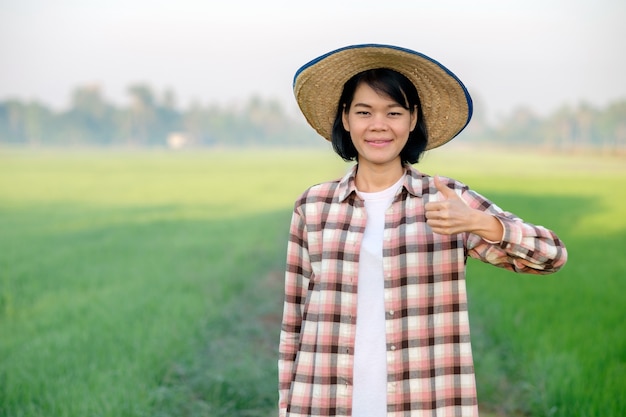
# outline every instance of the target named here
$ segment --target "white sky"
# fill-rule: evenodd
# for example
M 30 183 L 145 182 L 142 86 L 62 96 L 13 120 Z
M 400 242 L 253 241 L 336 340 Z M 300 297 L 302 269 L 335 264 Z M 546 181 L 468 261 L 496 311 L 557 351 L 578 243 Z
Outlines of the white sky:
M 289 109 L 295 106 L 291 91 L 293 75 L 303 63 L 333 49 L 355 43 L 390 43 L 422 52 L 443 63 L 466 84 L 482 112 L 491 118 L 507 114 L 516 106 L 525 105 L 544 115 L 563 104 L 574 105 L 584 100 L 599 107 L 626 96 L 626 0 L 399 0 L 387 1 L 319 0 L 304 2 L 293 0 L 175 0 L 0 0 L 0 99 L 40 100 L 59 109 L 67 106 L 73 89 L 80 85 L 99 83 L 106 98 L 116 103 L 124 103 L 127 88 L 131 83 L 146 82 L 158 93 L 171 88 L 176 94 L 179 107 L 186 107 L 192 101 L 226 104 L 247 99 L 253 94 L 282 100 Z

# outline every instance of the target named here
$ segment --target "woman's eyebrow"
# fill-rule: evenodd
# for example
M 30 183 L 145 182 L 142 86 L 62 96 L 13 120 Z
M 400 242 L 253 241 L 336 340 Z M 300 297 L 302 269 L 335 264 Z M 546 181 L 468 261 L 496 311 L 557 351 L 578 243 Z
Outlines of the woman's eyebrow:
M 369 104 L 365 103 L 354 103 L 353 106 L 356 107 L 361 107 L 372 108 L 373 106 Z M 393 108 L 398 107 L 404 108 L 401 104 L 397 103 L 393 102 L 395 103 L 391 103 L 385 107 L 389 108 Z

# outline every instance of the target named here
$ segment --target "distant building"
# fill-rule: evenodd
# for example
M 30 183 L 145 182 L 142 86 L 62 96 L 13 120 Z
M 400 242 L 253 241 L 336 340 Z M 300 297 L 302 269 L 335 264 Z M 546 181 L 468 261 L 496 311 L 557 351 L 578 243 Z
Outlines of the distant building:
M 167 138 L 167 143 L 169 148 L 174 149 L 180 149 L 186 146 L 190 143 L 189 137 L 184 133 L 180 132 L 171 132 Z

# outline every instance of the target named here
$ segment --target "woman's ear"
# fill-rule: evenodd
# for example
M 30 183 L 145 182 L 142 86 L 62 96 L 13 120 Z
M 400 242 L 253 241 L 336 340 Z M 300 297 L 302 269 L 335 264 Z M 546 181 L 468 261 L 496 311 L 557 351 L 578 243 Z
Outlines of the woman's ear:
M 416 105 L 411 113 L 410 120 L 410 129 L 411 133 L 415 128 L 418 120 L 418 110 L 417 105 Z
M 349 124 L 348 115 L 345 103 L 343 106 L 342 117 L 342 123 L 345 131 L 349 132 L 350 131 Z

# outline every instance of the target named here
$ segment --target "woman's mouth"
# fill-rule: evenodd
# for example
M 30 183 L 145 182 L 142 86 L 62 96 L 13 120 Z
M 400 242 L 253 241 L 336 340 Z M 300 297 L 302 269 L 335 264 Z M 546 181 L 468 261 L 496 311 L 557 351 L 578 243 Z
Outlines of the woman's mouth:
M 366 144 L 367 144 L 374 147 L 383 147 L 391 143 L 391 140 L 387 139 L 368 139 L 370 140 L 365 140 Z

